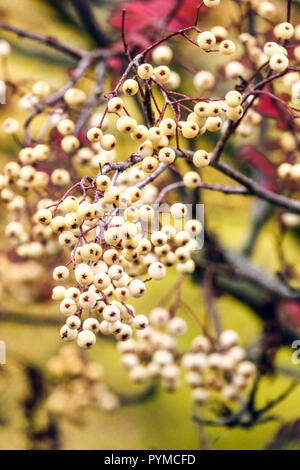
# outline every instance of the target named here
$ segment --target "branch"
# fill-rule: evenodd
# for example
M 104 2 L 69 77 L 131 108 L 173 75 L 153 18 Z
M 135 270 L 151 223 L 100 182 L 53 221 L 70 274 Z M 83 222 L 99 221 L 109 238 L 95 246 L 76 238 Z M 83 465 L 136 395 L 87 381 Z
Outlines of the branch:
M 121 162 L 115 163 L 105 164 L 102 169 L 98 174 L 95 179 L 95 181 L 97 177 L 101 175 L 104 175 L 112 171 L 121 172 L 122 172 L 139 162 L 140 162 L 144 159 L 138 154 L 131 154 L 129 158 L 126 160 Z
M 41 43 L 57 51 L 61 52 L 70 56 L 79 61 L 84 55 L 85 51 L 68 45 L 57 39 L 51 36 L 45 36 L 27 31 L 15 26 L 9 25 L 3 22 L 0 22 L 0 28 L 8 31 L 16 33 L 19 37 L 23 38 L 27 38 Z
M 86 122 L 89 116 L 89 113 L 91 109 L 97 102 L 99 100 L 102 93 L 106 69 L 106 65 L 105 61 L 100 61 L 96 68 L 95 77 L 95 84 L 93 90 L 82 111 L 76 123 L 74 131 L 75 135 L 79 134 L 78 133 Z
M 251 194 L 255 195 L 275 205 L 296 213 L 300 213 L 300 202 L 293 199 L 282 196 L 266 189 L 262 187 L 257 183 L 253 180 L 247 177 L 227 164 L 223 162 L 219 161 L 211 165 L 214 167 L 220 172 L 229 176 L 247 188 Z
M 267 412 L 273 408 L 290 394 L 298 384 L 296 380 L 291 383 L 285 391 L 276 398 L 269 401 L 263 408 L 256 408 L 254 403 L 258 388 L 259 382 L 261 377 L 259 374 L 255 380 L 247 401 L 236 413 L 231 412 L 228 416 L 215 420 L 205 419 L 196 415 L 193 416 L 193 420 L 198 423 L 204 425 L 212 426 L 249 428 L 255 425 L 262 424 L 278 419 L 278 417 L 271 415 L 264 416 Z
M 236 181 L 244 186 L 244 189 L 248 190 L 248 193 L 244 192 L 244 194 L 253 195 L 265 200 L 269 202 L 274 205 L 281 207 L 295 213 L 300 213 L 300 202 L 295 200 L 275 193 L 262 187 L 252 179 L 246 176 L 240 172 L 229 165 L 221 161 L 212 161 L 210 166 L 215 168 L 222 173 L 230 177 Z M 187 150 L 184 151 L 184 153 L 180 150 L 176 149 L 177 156 L 184 157 L 187 155 L 192 158 L 194 152 Z
M 242 251 L 245 256 L 250 257 L 255 247 L 256 241 L 262 229 L 265 224 L 269 219 L 273 212 L 272 206 L 267 202 L 263 200 L 259 199 L 255 205 L 253 214 L 252 216 L 250 232 L 247 239 L 245 243 Z
M 287 0 L 287 22 L 290 22 L 291 16 L 291 10 L 292 4 L 292 0 Z
M 277 318 L 277 308 L 278 302 L 282 299 L 300 299 L 300 292 L 290 288 L 278 278 L 251 263 L 247 258 L 240 254 L 225 249 L 215 238 L 213 234 L 209 233 L 205 233 L 206 242 L 203 259 L 195 259 L 197 269 L 198 277 L 202 277 L 202 269 L 211 264 L 217 274 L 215 279 L 216 285 L 221 291 L 230 295 L 249 306 L 262 321 L 268 321 Z M 299 336 L 292 327 L 282 318 L 278 318 L 277 327 L 281 344 L 289 344 Z
M 201 182 L 197 186 L 198 189 L 202 189 L 214 191 L 221 192 L 228 195 L 232 194 L 245 195 L 250 195 L 249 191 L 245 187 L 237 186 L 224 185 L 208 183 Z M 158 197 L 155 202 L 160 203 L 166 195 L 169 192 L 175 189 L 179 189 L 180 188 L 185 187 L 185 183 L 183 181 L 179 181 L 171 184 L 162 189 Z
M 58 326 L 62 324 L 62 318 L 57 316 L 56 317 L 48 315 L 48 316 L 43 314 L 39 315 L 35 315 L 24 313 L 13 312 L 7 311 L 0 311 L 0 322 L 17 323 L 26 325 L 39 326 Z

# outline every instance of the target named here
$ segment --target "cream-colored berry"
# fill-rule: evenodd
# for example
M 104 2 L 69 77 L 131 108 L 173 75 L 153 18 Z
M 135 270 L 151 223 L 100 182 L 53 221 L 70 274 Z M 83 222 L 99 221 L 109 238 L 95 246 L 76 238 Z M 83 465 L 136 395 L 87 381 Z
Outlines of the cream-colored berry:
M 67 327 L 73 330 L 77 330 L 79 329 L 81 325 L 81 321 L 79 317 L 76 315 L 72 315 L 68 317 L 66 321 L 66 325 L 69 326 Z
M 276 6 L 272 3 L 268 1 L 261 1 L 263 2 L 259 3 L 257 10 L 260 16 L 261 16 L 265 18 L 270 19 L 272 20 L 275 16 L 277 12 Z
M 184 137 L 189 139 L 197 136 L 199 132 L 199 127 L 197 123 L 192 121 L 184 121 L 186 122 L 182 122 L 181 129 L 182 134 Z
M 222 112 L 222 102 L 220 101 L 212 101 L 208 103 L 207 104 L 206 108 L 207 116 L 219 116 Z
M 228 107 L 226 111 L 226 116 L 231 120 L 235 121 L 240 119 L 243 115 L 244 111 L 242 106 L 240 104 L 239 106 L 233 107 Z
M 294 28 L 292 24 L 287 22 L 285 22 L 276 25 L 273 31 L 276 38 L 281 39 L 287 40 L 291 38 L 294 34 Z
M 173 54 L 172 49 L 168 46 L 164 45 L 160 45 L 153 50 L 152 54 L 152 58 L 155 64 L 160 65 L 165 65 L 169 63 L 172 59 L 173 58 Z
M 69 184 L 71 180 L 70 174 L 67 170 L 63 169 L 55 169 L 52 173 L 50 178 L 52 183 L 55 185 L 60 186 L 65 186 Z
M 132 96 L 136 95 L 138 93 L 139 89 L 138 83 L 136 80 L 132 79 L 126 79 L 122 86 L 122 89 L 125 95 Z
M 48 209 L 40 209 L 36 214 L 38 222 L 45 225 L 51 224 L 50 223 L 52 219 L 52 212 Z
M 215 37 L 217 42 L 220 42 L 226 39 L 228 35 L 228 33 L 227 29 L 222 26 L 215 26 L 211 28 L 211 32 Z
M 194 112 L 195 112 L 197 116 L 202 117 L 207 117 L 208 115 L 208 103 L 207 103 L 203 101 L 196 103 L 196 105 L 194 107 Z
M 76 151 L 80 146 L 80 142 L 78 138 L 76 136 L 70 135 L 65 135 L 61 141 L 61 146 L 63 150 L 67 153 L 72 153 Z
M 206 121 L 206 126 L 207 130 L 211 132 L 215 132 L 221 129 L 222 125 L 222 120 L 221 118 L 217 116 L 218 117 L 208 117 Z
M 57 124 L 57 128 L 60 134 L 64 136 L 71 134 L 74 130 L 75 126 L 74 122 L 70 119 L 63 119 Z
M 68 342 L 72 341 L 76 339 L 78 335 L 78 333 L 76 329 L 72 329 L 67 326 L 68 325 L 63 325 L 63 326 L 60 330 L 60 336 L 64 341 Z
M 78 346 L 83 349 L 90 349 L 96 342 L 96 337 L 94 333 L 92 331 L 88 330 L 84 330 L 78 333 L 77 342 Z
M 126 324 L 122 324 L 121 331 L 116 334 L 116 339 L 119 341 L 128 341 L 132 336 L 132 330 L 130 326 Z
M 39 144 L 34 147 L 33 152 L 34 160 L 38 162 L 47 160 L 50 154 L 50 148 L 48 145 L 44 144 Z
M 166 135 L 167 137 L 171 137 L 175 135 L 176 133 L 176 121 L 175 123 L 174 119 L 168 118 L 164 118 L 159 124 L 159 128 L 163 135 Z
M 66 298 L 70 298 L 74 300 L 76 302 L 78 302 L 79 298 L 81 293 L 79 289 L 75 287 L 71 287 L 67 289 L 66 288 L 65 297 Z
M 204 5 L 209 8 L 212 8 L 220 5 L 220 1 L 222 0 L 203 0 Z
M 2 127 L 3 132 L 9 135 L 16 135 L 19 129 L 19 124 L 17 120 L 13 118 L 8 118 L 3 122 Z
M 234 42 L 227 39 L 226 39 L 220 43 L 219 48 L 220 53 L 224 55 L 230 55 L 234 53 L 236 49 Z
M 181 80 L 181 79 L 180 75 L 176 72 L 172 70 L 170 74 L 170 77 L 166 83 L 165 81 L 165 87 L 171 90 L 175 90 L 176 89 L 180 86 Z
M 101 129 L 97 128 L 90 128 L 87 133 L 87 138 L 90 142 L 94 143 L 95 142 L 100 142 L 103 135 Z
M 168 330 L 172 335 L 176 336 L 180 336 L 184 334 L 187 330 L 187 325 L 184 319 L 183 319 L 179 317 L 175 317 L 171 319 L 168 324 Z
M 238 78 L 239 76 L 243 77 L 245 74 L 246 70 L 244 65 L 237 61 L 230 61 L 225 67 L 225 74 L 227 78 L 231 79 Z
M 106 175 L 99 175 L 96 179 L 96 185 L 97 189 L 101 190 L 102 191 L 106 191 L 109 187 L 111 183 L 111 182 L 110 178 Z
M 236 372 L 241 375 L 245 377 L 250 377 L 254 375 L 256 370 L 255 366 L 252 362 L 248 361 L 242 361 L 237 367 Z
M 57 281 L 64 282 L 69 279 L 69 271 L 67 267 L 63 266 L 57 266 L 53 271 L 53 279 Z
M 198 187 L 199 184 L 201 180 L 200 181 L 200 176 L 197 172 L 191 171 L 187 173 L 186 173 L 183 178 L 183 181 L 186 187 L 190 189 L 194 189 L 194 188 Z
M 204 50 L 208 50 L 212 48 L 216 43 L 216 39 L 213 33 L 209 32 L 210 31 L 206 31 L 201 33 L 200 33 L 197 38 L 197 42 L 200 48 Z
M 77 306 L 74 300 L 70 298 L 66 298 L 62 300 L 60 304 L 60 312 L 64 315 L 68 316 L 73 315 L 75 314 L 77 310 Z
M 170 209 L 171 214 L 174 218 L 175 219 L 179 219 L 184 218 L 187 214 L 188 213 L 187 208 L 184 204 L 180 203 L 176 203 L 172 205 Z
M 109 276 L 111 280 L 119 280 L 122 276 L 124 272 L 123 267 L 119 265 L 115 264 L 111 266 L 110 266 L 108 270 L 108 276 Z
M 197 168 L 203 168 L 209 165 L 210 161 L 209 154 L 204 150 L 198 150 L 194 153 L 193 158 L 193 163 L 196 167 Z
M 76 281 L 80 284 L 84 286 L 89 285 L 93 282 L 94 278 L 93 272 L 91 271 L 90 267 L 86 264 L 80 264 L 76 267 L 75 271 L 75 275 Z
M 38 97 L 38 98 L 42 99 L 46 97 L 50 94 L 51 90 L 51 88 L 49 84 L 47 82 L 43 81 L 39 81 L 35 83 L 34 84 L 32 88 L 32 93 Z
M 5 40 L 0 40 L 0 57 L 7 57 L 11 52 L 11 47 L 9 43 Z
M 230 90 L 232 91 L 227 92 L 225 96 L 225 100 L 226 104 L 230 107 L 235 107 L 239 106 L 242 102 L 242 97 L 241 93 L 235 90 Z
M 95 294 L 89 290 L 84 292 L 80 295 L 79 302 L 80 307 L 84 309 L 91 309 L 94 307 L 95 307 L 97 299 Z
M 141 64 L 138 68 L 137 72 L 139 77 L 144 80 L 147 80 L 151 78 L 153 73 L 153 68 L 151 64 L 145 63 L 146 64 Z
M 152 173 L 157 169 L 159 164 L 159 160 L 157 158 L 150 156 L 146 157 L 145 157 L 142 162 L 142 169 L 147 173 Z
M 159 161 L 163 163 L 170 164 L 174 162 L 176 157 L 175 151 L 172 149 L 168 147 L 163 147 L 159 152 L 159 156 L 158 154 Z
M 138 315 L 134 317 L 133 321 L 133 325 L 136 329 L 140 330 L 145 329 L 148 325 L 149 323 L 147 317 L 144 315 Z
M 278 167 L 277 171 L 279 178 L 283 179 L 287 179 L 291 178 L 292 174 L 292 165 L 288 163 L 283 163 Z
M 100 328 L 100 325 L 97 319 L 93 318 L 87 318 L 83 323 L 82 328 L 84 329 L 82 330 L 87 330 L 91 331 L 97 334 Z
M 237 345 L 238 344 L 240 340 L 239 336 L 237 332 L 233 330 L 224 330 L 221 334 L 219 338 L 219 342 L 221 346 L 227 349 Z
M 101 145 L 102 149 L 106 151 L 110 151 L 114 149 L 116 145 L 116 139 L 113 135 L 109 134 L 105 134 L 101 139 Z
M 121 316 L 119 308 L 115 305 L 111 305 L 113 304 L 106 306 L 103 311 L 103 319 L 111 323 L 115 322 L 119 320 L 120 320 Z
M 148 273 L 151 278 L 155 280 L 159 280 L 163 279 L 166 275 L 166 269 L 164 265 L 160 262 L 155 262 L 150 265 L 148 269 Z
M 120 133 L 130 133 L 134 132 L 137 126 L 137 124 L 136 120 L 128 116 L 123 116 L 117 119 L 116 126 Z
M 286 70 L 289 64 L 289 60 L 288 59 L 285 55 L 280 53 L 275 53 L 277 54 L 272 55 L 269 62 L 271 69 L 277 72 L 282 72 Z
M 137 279 L 132 281 L 131 281 L 128 288 L 129 290 L 130 295 L 134 297 L 139 297 L 143 296 L 146 292 L 146 287 L 143 281 Z
M 65 230 L 66 226 L 66 222 L 63 216 L 55 216 L 51 221 L 51 227 L 54 233 L 61 233 Z
M 52 299 L 55 300 L 63 300 L 65 297 L 66 290 L 64 286 L 62 286 L 58 285 L 60 286 L 55 286 L 52 291 Z
M 267 57 L 271 58 L 274 54 L 276 54 L 280 52 L 280 45 L 277 44 L 277 43 L 270 41 L 271 42 L 267 42 L 264 46 L 264 53 Z
M 64 95 L 64 99 L 67 104 L 72 107 L 76 107 L 80 106 L 84 104 L 87 98 L 85 92 L 77 88 L 69 88 Z
M 154 69 L 154 74 L 155 76 L 160 82 L 165 83 L 169 80 L 171 72 L 169 68 L 166 65 L 162 65 L 157 67 Z
M 123 100 L 119 97 L 112 97 L 108 102 L 107 107 L 109 112 L 119 113 L 124 108 L 124 104 Z
M 203 90 L 208 90 L 212 89 L 215 85 L 216 81 L 215 77 L 211 72 L 207 71 L 199 71 L 194 77 L 194 78 L 193 82 L 196 89 L 200 91 Z
M 161 231 L 156 231 L 151 234 L 151 241 L 154 246 L 161 246 L 167 243 L 167 236 L 165 232 Z
M 64 200 L 62 204 L 63 210 L 66 212 L 76 212 L 78 208 L 79 203 L 76 197 L 72 196 L 67 196 Z
M 133 140 L 137 142 L 145 142 L 148 138 L 148 130 L 146 126 L 142 125 L 137 125 L 133 132 L 130 135 Z

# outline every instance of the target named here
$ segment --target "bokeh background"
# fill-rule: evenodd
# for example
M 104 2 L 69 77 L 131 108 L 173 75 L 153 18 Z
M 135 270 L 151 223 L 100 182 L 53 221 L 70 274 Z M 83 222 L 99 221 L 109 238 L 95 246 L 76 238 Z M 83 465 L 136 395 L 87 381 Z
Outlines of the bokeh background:
M 106 412 L 90 407 L 80 414 L 80 419 L 69 419 L 62 414 L 57 417 L 60 449 L 198 449 L 204 447 L 218 449 L 261 449 L 266 447 L 278 429 L 280 421 L 257 426 L 248 430 L 216 428 L 199 429 L 191 420 L 192 410 L 189 388 L 184 385 L 174 394 L 169 394 L 158 388 L 148 396 L 143 396 L 146 385 L 132 385 L 119 364 L 119 355 L 112 341 L 99 339 L 95 348 L 87 353 L 90 358 L 102 365 L 106 382 L 115 390 L 127 396 L 140 398 L 113 411 Z M 7 248 L 5 239 L 1 236 L 0 243 L 3 252 L 0 256 L 0 339 L 7 343 L 7 364 L 0 367 L 0 449 L 28 449 L 28 417 L 25 403 L 34 397 L 34 389 L 28 373 L 28 367 L 47 375 L 47 362 L 60 349 L 59 326 L 60 321 L 56 305 L 49 300 L 51 283 L 47 270 L 34 263 L 25 267 L 23 283 L 18 266 L 14 266 L 4 253 Z M 92 40 L 84 31 L 71 8 L 65 8 L 67 1 L 27 0 L 0 0 L 0 20 L 36 32 L 56 36 L 69 43 L 86 48 L 92 47 Z M 65 57 L 41 46 L 2 31 L 0 36 L 10 42 L 13 51 L 5 68 L 0 69 L 0 76 L 5 73 L 13 81 L 23 82 L 22 88 L 25 92 L 37 80 L 47 80 L 55 89 L 66 81 L 66 71 L 73 65 Z M 224 245 L 235 250 L 241 249 L 248 235 L 253 203 L 252 199 L 207 192 L 203 194 L 206 227 L 215 232 Z M 263 328 L 262 322 L 251 309 L 229 296 L 223 295 L 216 300 L 224 326 L 235 329 L 241 334 L 243 346 L 250 346 L 259 338 Z M 252 261 L 273 273 L 280 268 L 277 227 L 272 219 L 264 226 L 255 247 Z M 171 269 L 166 279 L 149 287 L 146 297 L 138 302 L 138 312 L 148 314 L 160 298 L 176 280 L 176 272 Z M 259 401 L 261 405 L 285 389 L 290 379 L 279 374 L 262 379 Z M 201 286 L 191 279 L 184 284 L 183 298 L 202 319 L 205 315 Z M 289 397 L 273 410 L 285 421 L 299 418 L 300 388 L 296 388 Z M 299 239 L 293 231 L 286 234 L 282 248 L 286 258 L 296 266 L 300 261 Z M 184 54 L 185 60 L 197 68 L 213 68 L 216 64 L 203 63 L 203 58 L 195 56 L 194 49 L 182 41 L 175 41 L 176 54 Z M 119 32 L 107 24 L 113 2 L 93 2 L 97 19 L 106 31 L 118 37 Z M 226 20 L 236 13 L 231 1 L 225 1 L 223 10 L 205 15 L 201 20 L 206 27 L 223 22 L 225 8 Z M 16 155 L 17 146 L 2 134 L 0 140 L 0 166 Z M 0 105 L 0 122 L 12 114 L 22 121 L 26 113 L 17 109 L 15 96 L 7 105 Z M 275 364 L 292 368 L 300 373 L 300 367 L 291 363 L 292 348 L 280 348 Z M 185 313 L 179 311 L 189 324 L 189 333 L 181 341 L 180 346 L 184 349 L 198 332 L 196 324 Z M 230 180 L 209 168 L 204 175 L 204 181 L 230 184 Z M 27 272 L 41 269 L 39 283 L 28 280 Z M 42 405 L 33 419 L 43 427 L 45 411 Z M 182 86 L 182 90 L 192 88 L 192 78 L 186 75 Z M 131 152 L 125 141 L 119 160 Z M 204 140 L 207 150 L 212 149 L 214 141 Z M 1 229 L 6 218 L 1 211 Z M 87 81 L 81 85 L 88 89 L 89 85 Z M 279 7 L 286 3 L 282 0 L 277 3 Z M 218 85 L 221 95 L 223 83 Z

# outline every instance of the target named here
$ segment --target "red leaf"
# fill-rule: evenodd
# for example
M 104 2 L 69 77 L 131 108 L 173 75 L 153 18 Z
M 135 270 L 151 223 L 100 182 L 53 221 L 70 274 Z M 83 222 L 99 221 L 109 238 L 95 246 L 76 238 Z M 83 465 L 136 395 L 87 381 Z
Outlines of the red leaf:
M 276 170 L 275 168 L 262 153 L 258 152 L 255 148 L 250 145 L 244 145 L 239 148 L 238 153 L 239 157 L 248 163 L 250 163 L 257 171 L 258 169 L 263 179 L 263 186 L 271 190 L 275 189 L 276 174 Z
M 300 302 L 299 302 L 295 300 L 285 300 L 280 303 L 279 310 L 280 314 L 285 317 L 286 321 L 287 319 L 291 325 L 295 327 L 299 327 L 300 325 Z
M 287 129 L 287 124 L 283 116 L 285 116 L 287 112 L 284 108 L 283 110 L 281 105 L 269 96 L 262 94 L 259 99 L 259 103 L 257 107 L 257 111 L 265 117 L 272 118 L 277 120 L 277 126 L 283 129 Z

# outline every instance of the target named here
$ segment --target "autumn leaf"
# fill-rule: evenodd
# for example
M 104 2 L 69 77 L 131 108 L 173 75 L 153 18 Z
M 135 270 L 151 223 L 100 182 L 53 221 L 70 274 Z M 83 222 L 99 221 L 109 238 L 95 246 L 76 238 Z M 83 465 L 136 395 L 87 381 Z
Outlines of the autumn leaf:
M 193 23 L 196 16 L 196 9 L 199 3 L 199 0 L 184 0 L 179 2 L 176 0 L 147 0 L 145 1 L 129 1 L 118 4 L 118 10 L 113 13 L 110 19 L 110 23 L 117 28 L 121 30 L 122 18 L 121 9 L 126 10 L 126 36 L 131 45 L 136 45 L 143 48 L 150 44 L 149 33 L 160 31 L 161 28 L 164 27 L 172 31 L 188 26 Z M 178 7 L 172 15 L 172 13 L 178 4 Z M 167 20 L 171 16 L 170 21 Z M 147 32 L 148 37 L 145 36 Z

